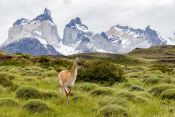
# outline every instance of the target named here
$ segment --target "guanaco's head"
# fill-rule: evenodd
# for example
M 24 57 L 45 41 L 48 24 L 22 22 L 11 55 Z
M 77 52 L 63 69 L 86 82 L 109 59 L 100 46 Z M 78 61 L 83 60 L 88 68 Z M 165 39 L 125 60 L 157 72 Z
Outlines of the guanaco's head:
M 82 58 L 77 57 L 76 60 L 76 64 L 77 62 L 78 67 L 84 67 L 84 62 Z

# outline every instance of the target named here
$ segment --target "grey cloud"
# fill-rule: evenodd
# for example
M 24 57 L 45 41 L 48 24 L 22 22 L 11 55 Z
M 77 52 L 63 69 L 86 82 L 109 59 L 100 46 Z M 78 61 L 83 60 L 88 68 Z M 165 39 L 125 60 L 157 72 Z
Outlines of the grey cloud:
M 65 24 L 69 22 L 71 18 L 79 16 L 85 24 L 87 24 L 92 31 L 98 32 L 107 30 L 110 26 L 118 24 L 129 25 L 137 28 L 141 27 L 142 28 L 146 27 L 147 25 L 151 25 L 156 30 L 160 31 L 163 35 L 172 33 L 175 29 L 175 22 L 174 24 L 175 18 L 174 12 L 175 4 L 174 0 L 117 0 L 51 0 L 53 1 L 47 0 L 32 0 L 28 1 L 20 0 L 0 0 L 0 12 L 1 16 L 0 23 L 0 44 L 7 38 L 8 30 L 14 21 L 22 17 L 30 18 L 30 19 L 43 12 L 44 7 L 48 7 L 51 10 L 54 21 L 58 27 L 59 35 L 62 35 Z

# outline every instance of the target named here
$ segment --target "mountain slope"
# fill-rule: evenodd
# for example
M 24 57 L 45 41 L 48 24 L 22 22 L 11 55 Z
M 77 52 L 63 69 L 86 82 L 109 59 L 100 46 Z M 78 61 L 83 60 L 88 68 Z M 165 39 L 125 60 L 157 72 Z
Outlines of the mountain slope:
M 12 52 L 12 53 L 17 51 L 25 53 L 31 53 L 32 50 L 30 50 L 30 52 L 27 50 L 29 45 L 28 46 L 27 39 L 29 43 L 30 42 L 30 46 L 33 47 L 37 48 L 38 45 L 38 51 L 35 51 L 34 55 L 39 55 L 51 53 L 49 54 L 55 54 L 55 52 L 49 50 L 48 47 L 53 49 L 58 48 L 59 48 L 59 43 L 61 39 L 60 38 L 57 31 L 57 28 L 52 19 L 50 11 L 47 9 L 45 9 L 43 13 L 39 15 L 35 18 L 31 20 L 23 18 L 19 19 L 13 23 L 13 25 L 9 30 L 8 35 L 8 39 L 2 44 L 1 48 L 6 51 L 8 50 L 8 52 Z M 33 45 L 31 45 L 32 43 L 31 40 L 34 40 L 36 43 L 33 43 Z M 41 50 L 41 44 L 43 49 L 44 50 Z M 36 38 L 38 41 L 36 42 Z M 19 46 L 21 45 L 22 47 Z M 47 51 L 49 52 L 44 52 Z M 9 48 L 10 46 L 10 50 Z M 13 46 L 15 47 L 12 47 Z
M 159 45 L 163 45 L 167 43 L 165 41 L 155 30 L 151 29 L 148 25 L 145 29 L 136 29 L 126 26 L 117 25 L 112 27 L 106 32 L 108 36 L 112 36 L 113 37 L 117 39 L 115 40 L 120 40 L 121 42 L 121 46 L 126 50 L 124 51 L 129 52 L 136 48 L 147 48 L 153 46 Z
M 92 44 L 89 42 L 92 40 L 90 40 L 93 34 L 93 32 L 89 31 L 88 27 L 84 24 L 82 22 L 80 18 L 78 17 L 77 17 L 73 19 L 65 26 L 64 33 L 62 41 L 63 44 L 68 46 L 73 47 L 74 51 L 74 53 L 92 52 L 96 51 Z
M 25 38 L 24 38 L 21 40 L 14 42 L 13 42 L 2 47 L 0 49 L 6 52 L 13 53 L 22 53 L 36 55 L 36 56 L 41 55 L 57 55 L 61 53 L 58 53 L 52 45 L 46 44 L 48 45 L 43 45 L 38 39 L 29 37 L 29 38 L 27 37 Z
M 58 34 L 57 27 L 53 20 L 51 16 L 51 12 L 46 8 L 45 8 L 44 12 L 31 20 L 30 19 L 22 18 L 15 21 L 12 26 L 9 30 L 8 34 L 8 38 L 0 47 L 0 49 L 5 51 L 14 53 L 15 52 L 31 53 L 32 49 L 29 52 L 27 49 L 28 44 L 26 42 L 27 38 L 29 43 L 31 44 L 31 40 L 37 41 L 38 46 L 37 44 L 30 45 L 35 48 L 42 45 L 43 50 L 39 49 L 35 49 L 38 51 L 33 55 L 54 54 L 56 50 L 58 54 L 69 55 L 79 53 L 86 53 L 97 52 L 108 53 L 121 54 L 130 52 L 136 48 L 148 48 L 154 46 L 171 44 L 175 44 L 175 37 L 174 35 L 166 39 L 162 37 L 159 33 L 148 26 L 143 29 L 128 27 L 130 26 L 115 25 L 111 27 L 107 31 L 103 31 L 100 33 L 95 33 L 89 30 L 88 26 L 83 23 L 79 17 L 72 19 L 69 23 L 65 25 L 64 32 L 62 40 Z M 47 48 L 49 47 L 52 48 L 51 51 Z M 42 53 L 46 50 L 47 52 Z M 20 47 L 20 45 L 23 46 L 24 47 Z M 14 45 L 14 47 L 11 46 Z

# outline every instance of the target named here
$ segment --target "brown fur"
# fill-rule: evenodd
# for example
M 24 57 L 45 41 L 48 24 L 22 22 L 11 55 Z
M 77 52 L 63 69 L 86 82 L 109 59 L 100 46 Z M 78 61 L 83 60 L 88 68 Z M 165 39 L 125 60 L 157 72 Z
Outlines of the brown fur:
M 62 93 L 64 92 L 67 98 L 67 103 L 69 103 L 69 96 L 71 92 L 71 86 L 73 86 L 76 79 L 77 74 L 77 70 L 79 66 L 83 65 L 82 61 L 78 58 L 76 58 L 74 62 L 71 70 L 63 70 L 58 74 L 58 78 L 60 87 L 60 92 Z

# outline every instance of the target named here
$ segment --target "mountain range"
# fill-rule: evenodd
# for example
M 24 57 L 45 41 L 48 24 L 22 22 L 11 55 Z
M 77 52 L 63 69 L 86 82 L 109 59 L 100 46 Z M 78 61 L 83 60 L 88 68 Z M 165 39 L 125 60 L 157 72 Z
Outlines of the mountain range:
M 175 34 L 167 38 L 163 38 L 158 32 L 154 30 L 149 26 L 145 27 L 145 29 L 138 29 L 127 26 L 123 26 L 118 24 L 111 27 L 106 31 L 101 32 L 97 34 L 90 30 L 87 25 L 83 24 L 79 17 L 72 19 L 69 23 L 65 25 L 64 31 L 63 38 L 60 38 L 59 33 L 58 35 L 57 27 L 53 20 L 51 16 L 51 12 L 46 8 L 45 8 L 44 12 L 36 17 L 32 19 L 21 18 L 15 21 L 11 27 L 8 32 L 8 39 L 0 46 L 0 50 L 10 53 L 23 53 L 37 55 L 69 55 L 79 53 L 104 52 L 102 53 L 127 53 L 131 51 L 136 48 L 148 48 L 153 46 L 162 45 L 175 45 Z

